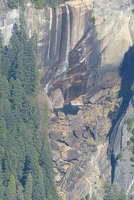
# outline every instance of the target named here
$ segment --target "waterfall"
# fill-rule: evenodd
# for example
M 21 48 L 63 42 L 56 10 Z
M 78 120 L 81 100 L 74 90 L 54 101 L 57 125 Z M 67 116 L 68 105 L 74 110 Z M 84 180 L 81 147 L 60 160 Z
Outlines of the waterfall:
M 50 80 L 46 85 L 44 89 L 44 90 L 46 93 L 47 95 L 49 87 L 49 84 Z
M 50 6 L 50 17 L 49 30 L 49 35 L 48 48 L 48 60 L 49 62 L 50 53 L 50 49 L 51 39 L 51 35 L 52 23 L 53 17 L 52 12 L 52 8 Z
M 63 62 L 61 63 L 59 68 L 55 75 L 56 81 L 58 77 L 59 76 L 64 72 L 64 77 L 65 79 L 67 75 L 66 72 L 69 66 L 69 62 L 68 60 L 70 48 L 70 14 L 69 7 L 67 4 L 66 7 L 66 34 L 65 38 L 66 42 L 66 50 L 64 55 L 65 57 Z M 48 50 L 47 57 L 49 62 L 50 56 L 50 49 L 51 45 L 54 45 L 51 42 L 51 37 L 52 27 L 53 17 L 54 17 L 53 13 L 53 9 L 51 7 L 50 10 L 50 14 L 49 31 L 49 35 L 48 40 L 49 38 L 48 45 Z M 46 85 L 44 89 L 45 92 L 48 93 L 48 89 L 49 90 L 51 86 L 50 81 L 46 84 Z M 67 88 L 66 91 L 67 92 L 66 95 L 66 99 L 68 99 L 69 95 L 69 88 Z M 55 80 L 54 80 L 52 84 L 54 84 Z
M 65 57 L 65 70 L 69 69 L 68 68 L 68 61 L 70 46 L 70 14 L 68 5 L 66 5 L 67 20 L 67 45 Z
M 69 57 L 70 43 L 70 14 L 68 5 L 66 5 L 67 20 L 67 44 L 65 58 L 65 65 L 64 70 L 66 71 L 68 69 L 69 65 L 68 63 L 69 61 L 68 62 Z M 67 91 L 66 96 L 66 100 L 70 99 L 69 98 L 69 88 L 67 88 L 66 93 Z

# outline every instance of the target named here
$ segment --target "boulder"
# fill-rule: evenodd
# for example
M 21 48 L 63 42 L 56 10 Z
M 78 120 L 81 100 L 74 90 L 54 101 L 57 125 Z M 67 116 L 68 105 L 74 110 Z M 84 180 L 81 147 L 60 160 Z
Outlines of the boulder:
M 108 89 L 104 89 L 106 90 L 101 90 L 94 95 L 89 99 L 89 103 L 93 103 L 92 104 L 94 103 L 101 98 L 107 95 L 108 91 Z
M 59 111 L 58 114 L 58 118 L 62 120 L 63 118 L 64 120 L 66 116 L 65 115 L 63 112 Z
M 85 159 L 81 165 L 81 166 L 85 171 L 87 169 L 90 161 L 90 158 L 87 158 L 86 161 Z
M 66 139 L 65 137 L 65 141 L 70 147 L 74 148 L 77 142 L 77 139 L 71 132 Z
M 82 135 L 84 139 L 88 139 L 89 137 L 89 135 L 87 131 L 84 131 Z
M 67 183 L 70 183 L 73 179 L 75 176 L 75 167 L 72 166 L 71 165 L 67 171 L 66 176 Z
M 54 90 L 52 97 L 53 108 L 58 109 L 59 108 L 63 108 L 64 100 L 62 93 L 63 92 L 59 89 L 55 89 L 57 90 Z
M 58 119 L 55 113 L 51 113 L 50 117 L 50 121 L 55 123 Z
M 73 135 L 78 139 L 80 139 L 82 135 L 82 128 L 80 127 L 79 129 L 78 127 L 73 131 Z
M 55 141 L 51 139 L 50 142 L 51 150 L 54 151 L 52 150 L 59 151 L 60 151 L 60 149 L 56 141 Z
M 62 137 L 61 132 L 57 131 L 51 131 L 49 134 L 49 138 L 57 141 L 61 141 L 62 139 Z
M 79 155 L 77 150 L 75 149 L 71 149 L 67 151 L 67 155 L 66 160 L 70 162 L 70 161 L 78 159 Z
M 51 111 L 53 111 L 52 101 L 44 91 L 41 91 L 39 94 L 39 99 L 38 97 L 39 101 L 39 106 L 41 111 L 45 110 L 44 109 L 44 104 L 47 103 L 48 109 Z
M 58 182 L 61 180 L 60 174 L 59 173 L 55 175 L 55 181 Z
M 56 152 L 52 152 L 52 158 L 54 162 L 57 162 L 59 159 L 59 154 Z
M 74 189 L 74 185 L 72 181 L 68 183 L 66 187 L 66 190 L 70 192 L 71 191 Z
M 84 105 L 83 102 L 82 102 L 78 100 L 74 100 L 69 102 L 72 104 L 70 105 L 75 106 L 83 106 Z

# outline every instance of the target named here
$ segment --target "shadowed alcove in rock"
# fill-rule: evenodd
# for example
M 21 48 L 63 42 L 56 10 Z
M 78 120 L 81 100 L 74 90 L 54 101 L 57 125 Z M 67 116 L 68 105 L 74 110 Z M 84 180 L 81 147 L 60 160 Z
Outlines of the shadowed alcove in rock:
M 111 183 L 115 182 L 114 181 L 114 179 L 116 160 L 117 159 L 114 155 L 114 142 L 116 138 L 117 132 L 115 130 L 120 122 L 120 121 L 124 115 L 128 107 L 129 103 L 130 100 L 132 96 L 132 92 L 131 88 L 134 81 L 134 46 L 131 46 L 128 51 L 125 53 L 121 67 L 119 69 L 119 74 L 121 78 L 121 85 L 120 90 L 118 96 L 118 98 L 122 98 L 122 102 L 119 109 L 115 119 L 112 120 L 112 126 L 107 136 L 109 137 L 109 143 L 108 154 L 112 155 L 111 156 L 111 164 L 112 168 L 111 173 Z

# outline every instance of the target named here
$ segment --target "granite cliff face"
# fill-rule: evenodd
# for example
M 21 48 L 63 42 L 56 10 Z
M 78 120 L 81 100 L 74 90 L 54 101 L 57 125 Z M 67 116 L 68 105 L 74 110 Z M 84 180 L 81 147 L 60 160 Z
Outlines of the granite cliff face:
M 47 7 L 42 10 L 37 10 L 28 4 L 24 12 L 27 20 L 27 30 L 29 37 L 35 30 L 38 35 L 39 62 L 39 66 L 41 77 L 41 81 L 42 85 L 49 94 L 50 95 L 55 89 L 60 88 L 65 99 L 67 101 L 74 99 L 80 95 L 84 95 L 90 97 L 101 89 L 109 87 L 113 87 L 118 77 L 118 69 L 122 62 L 124 54 L 132 44 L 132 36 L 133 30 L 130 30 L 130 22 L 132 25 L 132 13 L 133 5 L 128 0 L 122 1 L 111 2 L 107 0 L 106 2 L 86 1 L 71 1 L 54 9 L 49 7 Z M 8 10 L 4 7 L 1 7 L 1 11 L 0 28 L 1 28 L 5 38 L 5 43 L 8 43 L 13 25 L 19 18 L 19 10 Z M 95 18 L 95 26 L 91 23 L 93 15 Z
M 134 15 L 132 11 L 134 9 L 134 5 L 131 0 L 122 0 L 88 1 L 84 0 L 82 1 L 68 1 L 64 4 L 56 8 L 47 7 L 41 10 L 36 10 L 32 5 L 27 4 L 24 14 L 26 18 L 27 28 L 27 32 L 30 37 L 35 30 L 38 35 L 39 70 L 41 82 L 43 88 L 50 98 L 51 109 L 63 107 L 63 104 L 69 102 L 73 105 L 82 105 L 81 109 L 76 116 L 70 115 L 66 116 L 62 113 L 58 113 L 58 117 L 51 113 L 50 122 L 50 144 L 52 151 L 57 188 L 63 199 L 79 199 L 88 193 L 97 195 L 97 198 L 101 200 L 103 195 L 103 184 L 105 180 L 110 180 L 112 175 L 112 182 L 114 182 L 128 194 L 133 195 L 134 180 L 132 163 L 130 160 L 130 152 L 127 146 L 128 137 L 131 137 L 127 130 L 127 122 L 128 118 L 133 117 L 133 104 L 129 102 L 131 97 L 130 93 L 127 99 L 121 91 L 124 86 L 129 92 L 133 81 L 133 76 L 127 76 L 127 80 L 132 80 L 125 86 L 125 75 L 122 75 L 119 69 L 123 69 L 127 66 L 124 60 L 124 54 L 130 50 L 134 39 Z M 10 10 L 5 7 L 1 0 L 0 15 L 0 27 L 4 36 L 5 44 L 8 44 L 14 24 L 18 23 L 20 10 Z M 107 150 L 108 144 L 111 157 L 111 167 L 107 157 Z M 117 156 L 122 152 L 122 160 L 117 160 Z M 129 167 L 124 169 L 124 162 Z M 129 73 L 133 75 L 132 67 Z M 127 62 L 132 66 L 134 62 Z M 111 136 L 108 142 L 107 135 Z
M 128 107 L 126 111 L 121 117 L 114 129 L 114 130 L 116 133 L 116 135 L 114 141 L 113 147 L 112 148 L 115 161 L 116 160 L 114 168 L 113 178 L 113 182 L 117 184 L 119 187 L 124 189 L 126 193 L 130 195 L 134 195 L 134 168 L 132 160 L 131 162 L 130 160 L 133 155 L 132 151 L 133 147 L 133 141 L 131 144 L 132 130 L 128 132 L 128 119 L 130 119 L 134 118 L 134 105 L 133 98 L 130 102 Z

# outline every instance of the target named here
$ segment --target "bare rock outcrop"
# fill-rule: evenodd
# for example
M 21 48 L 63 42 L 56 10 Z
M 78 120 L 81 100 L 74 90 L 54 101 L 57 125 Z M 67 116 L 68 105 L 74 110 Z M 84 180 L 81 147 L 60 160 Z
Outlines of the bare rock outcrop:
M 131 159 L 133 156 L 133 141 L 131 141 L 132 135 L 132 129 L 134 126 L 132 121 L 131 127 L 130 129 L 129 118 L 130 120 L 134 119 L 134 105 L 133 98 L 130 102 L 128 107 L 126 111 L 121 117 L 115 127 L 112 133 L 111 139 L 109 147 L 110 148 L 114 155 L 115 160 L 116 160 L 114 165 L 115 169 L 113 176 L 114 176 L 113 179 L 114 183 L 116 184 L 128 194 L 134 196 L 134 168 L 133 161 L 131 161 Z
M 107 154 L 108 142 L 106 139 L 107 132 L 109 131 L 111 123 L 110 118 L 108 121 L 108 116 L 109 112 L 113 109 L 118 102 L 114 96 L 115 94 L 115 90 L 107 92 L 110 96 L 103 97 L 96 105 L 90 104 L 86 106 L 83 106 L 82 110 L 79 111 L 77 115 L 67 115 L 65 118 L 61 119 L 57 117 L 56 123 L 50 123 L 50 142 L 51 146 L 55 172 L 56 182 L 59 193 L 63 198 L 65 200 L 73 199 L 78 200 L 84 196 L 89 193 L 91 197 L 94 192 L 97 196 L 98 200 L 102 200 L 103 196 L 103 186 L 105 181 L 108 180 L 110 181 L 111 171 L 110 163 L 107 158 Z M 51 133 L 56 133 L 57 130 L 57 137 L 52 139 Z M 109 97 L 113 98 L 113 102 L 109 105 Z M 59 138 L 59 132 L 60 134 L 60 141 Z M 102 104 L 103 101 L 106 104 Z M 97 128 L 95 127 L 98 123 Z M 58 145 L 59 151 L 57 148 Z M 102 124 L 101 119 L 103 122 Z
M 59 89 L 57 89 L 53 91 L 52 99 L 53 103 L 53 108 L 62 108 L 64 103 L 64 99 L 62 93 L 63 92 Z

